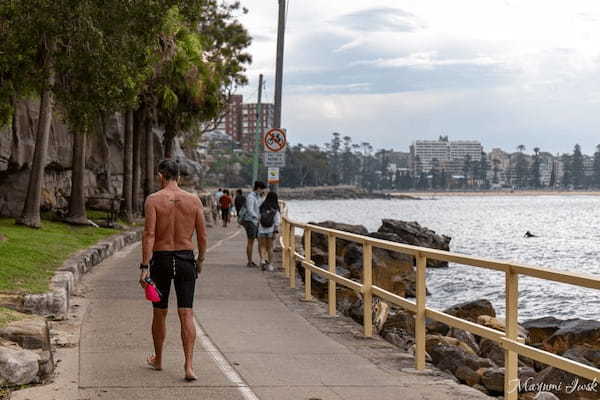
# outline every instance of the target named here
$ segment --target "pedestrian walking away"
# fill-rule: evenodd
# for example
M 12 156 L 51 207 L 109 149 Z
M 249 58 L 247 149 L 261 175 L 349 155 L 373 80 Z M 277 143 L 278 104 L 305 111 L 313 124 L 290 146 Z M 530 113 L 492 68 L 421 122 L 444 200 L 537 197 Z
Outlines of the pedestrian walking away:
M 184 367 L 186 380 L 191 381 L 197 379 L 193 369 L 193 352 L 196 336 L 196 329 L 192 310 L 196 280 L 201 271 L 207 244 L 207 236 L 202 203 L 198 197 L 179 188 L 179 164 L 173 160 L 162 160 L 158 167 L 161 189 L 147 198 L 145 205 L 145 222 L 142 246 L 142 261 L 140 265 L 141 272 L 139 280 L 140 285 L 144 288 L 150 283 L 157 287 L 160 300 L 153 303 L 152 335 L 154 344 L 154 355 L 149 356 L 146 361 L 151 368 L 162 371 L 163 349 L 166 334 L 166 321 L 171 283 L 174 282 L 185 362 Z M 195 231 L 197 237 L 198 255 L 194 256 L 192 238 Z
M 254 184 L 253 191 L 246 196 L 246 205 L 240 210 L 241 218 L 241 223 L 245 229 L 247 237 L 246 251 L 248 267 L 258 267 L 253 261 L 253 251 L 254 243 L 258 233 L 259 223 L 260 206 L 262 203 L 264 194 L 266 187 L 266 183 L 257 180 Z
M 221 213 L 222 223 L 223 221 L 223 227 L 227 227 L 228 223 L 229 223 L 232 204 L 233 202 L 231 197 L 229 194 L 229 190 L 224 190 L 224 194 L 220 197 L 219 201 L 219 205 Z
M 260 262 L 261 270 L 267 270 L 272 271 L 272 265 L 271 265 L 273 250 L 273 244 L 276 239 L 281 221 L 280 209 L 278 201 L 278 195 L 274 192 L 269 192 L 264 201 L 259 208 L 259 213 L 260 211 L 258 233 Z
M 240 215 L 240 211 L 245 204 L 246 200 L 244 196 L 243 192 L 241 189 L 237 189 L 235 194 L 234 205 L 235 206 L 236 214 L 238 217 Z

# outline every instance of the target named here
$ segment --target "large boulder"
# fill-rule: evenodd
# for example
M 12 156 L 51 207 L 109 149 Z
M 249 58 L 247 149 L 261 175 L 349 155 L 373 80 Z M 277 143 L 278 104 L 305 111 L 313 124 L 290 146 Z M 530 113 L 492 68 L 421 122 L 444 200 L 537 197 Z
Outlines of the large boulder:
M 491 392 L 494 393 L 504 393 L 504 379 L 505 371 L 503 367 L 487 368 L 481 377 L 482 384 Z
M 447 335 L 456 339 L 468 345 L 477 353 L 479 353 L 480 348 L 474 335 L 467 331 L 461 329 L 455 328 L 450 328 Z
M 422 226 L 416 222 L 410 222 L 391 219 L 383 219 L 381 227 L 378 230 L 379 233 L 386 233 L 395 235 L 394 241 L 411 245 L 449 251 L 450 237 L 443 235 L 439 235 L 434 231 Z M 449 262 L 434 260 L 428 260 L 427 267 L 447 267 Z
M 470 301 L 457 304 L 446 309 L 444 312 L 453 316 L 473 322 L 477 322 L 478 316 L 485 315 L 495 317 L 496 313 L 490 301 L 485 299 L 477 299 L 479 300 Z
M 600 350 L 600 321 L 580 319 L 572 319 L 561 322 L 559 329 L 555 331 L 552 335 L 543 341 L 543 348 L 547 351 L 559 354 L 563 353 L 575 345 L 585 345 L 593 349 Z
M 551 316 L 528 320 L 522 323 L 522 326 L 526 329 L 528 333 L 526 341 L 527 344 L 532 345 L 540 344 L 555 333 L 563 322 L 564 321 Z
M 414 336 L 415 328 L 415 319 L 414 314 L 408 311 L 401 309 L 393 309 L 390 313 L 382 329 L 382 333 L 393 330 L 400 330 L 406 333 L 411 336 Z
M 0 329 L 0 337 L 17 343 L 22 347 L 26 349 L 38 349 L 40 348 L 49 349 L 49 336 L 45 321 L 41 319 L 26 319 L 24 320 L 16 321 L 5 327 Z
M 527 383 L 533 387 L 542 387 L 547 388 L 561 400 L 596 400 L 600 398 L 600 384 L 598 380 L 592 381 L 582 378 L 557 368 L 552 367 L 548 367 L 543 370 L 532 380 Z M 576 359 L 575 361 L 586 363 L 581 359 Z
M 33 382 L 37 377 L 39 370 L 39 355 L 32 351 L 28 350 L 17 350 L 10 348 L 0 347 L 0 377 L 3 378 L 11 384 L 16 385 L 23 385 Z
M 336 222 L 328 220 L 329 221 L 317 222 L 309 222 L 309 224 L 320 226 L 324 228 L 342 231 L 359 235 L 367 235 L 368 231 L 363 225 L 354 225 Z M 326 253 L 328 249 L 328 237 L 322 233 L 312 232 L 311 241 L 312 246 L 324 250 Z M 336 239 L 336 251 L 337 255 L 342 255 L 342 249 L 352 242 L 342 239 Z
M 399 253 L 377 248 L 373 250 L 373 284 L 386 290 L 404 297 L 414 297 L 416 292 L 416 271 L 414 265 L 413 257 Z M 349 270 L 349 278 L 361 282 L 363 273 L 363 250 L 362 245 L 343 239 L 336 239 L 336 265 Z M 311 259 L 319 266 L 327 269 L 328 261 L 328 241 L 327 236 L 316 232 L 312 232 L 311 239 Z M 361 225 L 352 225 L 327 221 L 317 223 L 311 222 L 311 224 L 364 236 L 369 235 L 365 227 Z M 388 235 L 375 233 L 369 236 L 379 237 Z M 299 265 L 299 272 L 303 275 L 303 267 Z M 321 282 L 313 282 L 318 287 Z
M 465 383 L 470 386 L 473 386 L 480 383 L 481 377 L 477 372 L 470 368 L 466 366 L 460 366 L 455 370 L 455 375 L 460 381 Z

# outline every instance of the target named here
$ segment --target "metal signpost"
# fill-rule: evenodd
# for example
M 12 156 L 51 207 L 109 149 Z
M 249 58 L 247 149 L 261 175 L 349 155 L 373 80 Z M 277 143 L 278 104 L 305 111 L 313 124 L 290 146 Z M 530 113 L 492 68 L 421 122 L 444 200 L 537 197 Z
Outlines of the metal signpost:
M 276 188 L 279 183 L 279 168 L 285 167 L 285 150 L 287 142 L 287 135 L 285 129 L 278 128 L 274 128 L 269 130 L 265 133 L 263 141 L 265 154 L 265 164 L 268 168 L 268 184 L 273 185 L 272 189 L 276 191 Z

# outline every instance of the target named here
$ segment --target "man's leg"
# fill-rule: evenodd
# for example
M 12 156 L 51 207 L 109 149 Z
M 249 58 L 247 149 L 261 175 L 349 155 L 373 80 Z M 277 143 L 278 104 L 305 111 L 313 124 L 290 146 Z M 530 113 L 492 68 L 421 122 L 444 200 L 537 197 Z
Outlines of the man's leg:
M 187 380 L 195 380 L 196 376 L 193 370 L 193 353 L 196 337 L 196 330 L 192 308 L 178 308 L 178 313 L 181 325 L 181 335 L 183 346 L 185 361 L 184 367 L 185 369 L 185 376 Z
M 248 238 L 247 242 L 246 251 L 248 262 L 249 263 L 251 263 L 253 258 L 253 253 L 254 239 L 252 238 Z
M 152 333 L 154 345 L 155 353 L 154 357 L 151 357 L 148 361 L 155 369 L 160 370 L 162 367 L 162 359 L 163 347 L 166 335 L 166 318 L 168 310 L 169 309 L 155 308 L 153 310 Z

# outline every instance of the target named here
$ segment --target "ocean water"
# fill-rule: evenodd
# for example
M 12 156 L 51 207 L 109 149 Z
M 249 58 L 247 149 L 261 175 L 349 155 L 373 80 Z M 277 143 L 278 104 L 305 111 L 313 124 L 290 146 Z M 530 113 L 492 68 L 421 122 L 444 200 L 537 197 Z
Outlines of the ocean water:
M 353 224 L 361 224 L 371 231 L 377 230 L 381 224 L 381 219 L 386 218 L 414 221 L 439 233 L 453 237 L 450 245 L 451 251 L 464 254 L 592 275 L 600 277 L 600 196 L 442 196 L 421 200 L 356 200 L 288 201 L 289 217 L 301 222 L 331 220 Z M 600 291 L 528 277 L 519 275 L 519 321 L 551 315 L 560 318 L 586 318 L 600 320 Z M 483 298 L 490 300 L 500 316 L 504 315 L 504 273 L 463 265 L 451 264 L 448 269 L 427 269 L 427 285 L 432 294 L 426 299 L 429 307 L 443 309 L 460 302 Z M 526 239 L 522 236 L 528 230 L 540 237 Z

